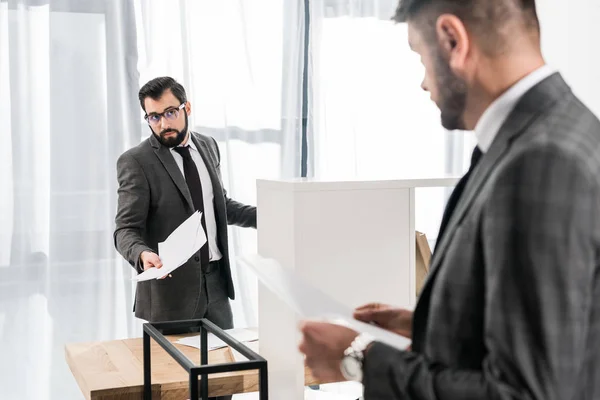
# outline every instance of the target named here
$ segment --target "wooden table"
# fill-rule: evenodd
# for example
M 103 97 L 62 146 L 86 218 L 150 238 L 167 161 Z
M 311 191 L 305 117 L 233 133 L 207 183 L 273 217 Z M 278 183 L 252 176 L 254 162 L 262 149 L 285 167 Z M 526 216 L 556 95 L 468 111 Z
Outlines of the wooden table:
M 143 349 L 142 338 L 99 342 L 66 344 L 65 349 L 66 361 L 86 399 L 91 400 L 139 400 L 143 398 Z M 189 377 L 186 371 L 155 342 L 151 340 L 152 386 L 153 400 L 168 400 L 189 399 Z M 215 374 L 209 375 L 209 396 L 217 396 L 258 391 L 258 371 L 242 371 L 240 372 Z M 235 361 L 230 347 L 209 351 L 209 364 L 227 363 Z M 194 348 L 173 343 L 177 348 L 195 363 L 200 364 L 200 351 Z M 305 376 L 306 386 L 319 384 L 306 369 Z M 186 335 L 167 336 L 171 343 Z

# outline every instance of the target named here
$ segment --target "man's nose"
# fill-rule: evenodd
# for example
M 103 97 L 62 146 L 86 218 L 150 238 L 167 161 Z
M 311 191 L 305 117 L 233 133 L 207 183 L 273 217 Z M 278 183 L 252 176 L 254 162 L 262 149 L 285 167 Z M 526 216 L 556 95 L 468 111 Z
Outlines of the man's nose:
M 166 129 L 170 128 L 170 125 L 166 118 L 163 116 L 161 116 L 161 122 L 160 120 L 161 128 L 162 130 L 166 130 Z

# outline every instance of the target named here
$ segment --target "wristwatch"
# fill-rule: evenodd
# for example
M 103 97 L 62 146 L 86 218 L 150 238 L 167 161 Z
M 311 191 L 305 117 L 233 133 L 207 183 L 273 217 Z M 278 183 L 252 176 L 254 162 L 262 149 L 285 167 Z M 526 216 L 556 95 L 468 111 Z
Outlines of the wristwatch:
M 365 333 L 362 333 L 355 338 L 349 347 L 345 350 L 343 359 L 342 360 L 340 366 L 341 371 L 344 378 L 350 381 L 362 382 L 363 378 L 363 367 L 364 353 L 368 346 L 374 339 L 369 335 Z

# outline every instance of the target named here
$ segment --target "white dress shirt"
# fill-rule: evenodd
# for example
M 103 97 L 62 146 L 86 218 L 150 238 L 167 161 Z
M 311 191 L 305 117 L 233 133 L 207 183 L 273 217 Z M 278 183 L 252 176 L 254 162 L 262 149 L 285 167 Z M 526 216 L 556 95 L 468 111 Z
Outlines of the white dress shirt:
M 515 84 L 493 102 L 484 112 L 477 123 L 474 130 L 479 148 L 483 153 L 487 152 L 498 133 L 501 127 L 522 96 L 533 87 L 557 71 L 548 65 L 544 65 L 523 78 Z
M 190 135 L 186 144 L 189 145 L 191 156 L 198 170 L 199 175 L 202 187 L 202 193 L 204 208 L 204 213 L 207 232 L 207 239 L 209 247 L 209 257 L 210 261 L 217 261 L 223 257 L 217 245 L 217 233 L 216 220 L 213 200 L 214 196 L 212 182 L 206 166 Z M 183 176 L 185 177 L 183 163 L 183 157 L 172 148 L 170 150 Z

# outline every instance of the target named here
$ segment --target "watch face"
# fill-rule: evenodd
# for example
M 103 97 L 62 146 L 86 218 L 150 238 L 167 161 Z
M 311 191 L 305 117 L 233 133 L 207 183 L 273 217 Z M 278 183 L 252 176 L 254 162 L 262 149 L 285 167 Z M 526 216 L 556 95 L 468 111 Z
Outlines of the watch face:
M 342 359 L 341 365 L 341 371 L 344 377 L 348 380 L 362 382 L 362 366 L 360 362 L 352 356 L 347 356 Z

